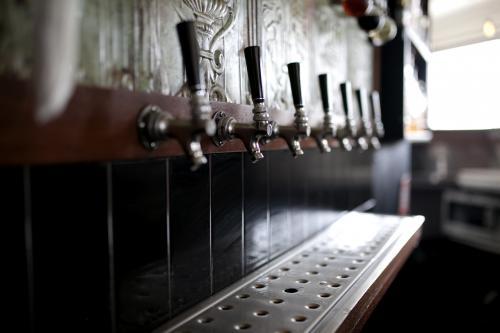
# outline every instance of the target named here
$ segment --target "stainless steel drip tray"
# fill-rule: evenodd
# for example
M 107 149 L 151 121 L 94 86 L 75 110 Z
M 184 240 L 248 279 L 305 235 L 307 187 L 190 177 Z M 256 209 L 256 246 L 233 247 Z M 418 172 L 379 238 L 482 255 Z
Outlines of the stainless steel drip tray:
M 366 309 L 370 308 L 378 293 L 382 293 L 391 278 L 383 279 L 388 273 L 394 276 L 417 242 L 423 217 L 403 217 L 352 212 L 341 218 L 327 229 L 298 247 L 293 249 L 245 278 L 218 293 L 159 328 L 156 332 L 233 332 L 237 331 L 258 332 L 330 332 L 352 328 L 366 316 Z M 392 266 L 399 263 L 396 269 Z

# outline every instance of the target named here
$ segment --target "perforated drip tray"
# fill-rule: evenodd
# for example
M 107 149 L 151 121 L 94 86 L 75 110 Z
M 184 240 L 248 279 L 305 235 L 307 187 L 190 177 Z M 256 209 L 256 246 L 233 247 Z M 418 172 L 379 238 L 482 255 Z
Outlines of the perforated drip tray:
M 218 293 L 159 328 L 157 332 L 286 332 L 335 331 L 348 316 L 350 311 L 419 229 L 423 222 L 423 217 L 400 217 L 351 212 L 345 215 L 326 230 L 305 243 L 283 255 L 237 283 Z

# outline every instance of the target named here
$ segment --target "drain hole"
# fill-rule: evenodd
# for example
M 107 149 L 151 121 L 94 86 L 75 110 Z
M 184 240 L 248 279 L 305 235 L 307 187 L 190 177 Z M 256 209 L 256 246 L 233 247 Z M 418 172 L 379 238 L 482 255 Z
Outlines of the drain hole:
M 312 251 L 316 252 L 320 249 L 318 247 L 314 247 L 313 246 Z
M 213 320 L 213 318 L 209 317 L 202 317 L 204 318 L 200 318 L 196 321 L 198 321 L 198 323 L 202 324 L 206 324 L 212 322 Z
M 295 260 L 291 262 L 293 263 L 291 264 L 298 264 L 301 262 L 297 260 Z
M 350 266 L 350 267 L 345 268 L 348 270 L 355 270 L 358 268 L 354 266 Z
M 278 276 L 274 275 L 271 275 L 267 276 L 267 279 L 270 280 L 274 280 L 278 279 Z
M 282 299 L 273 299 L 269 301 L 271 302 L 269 303 L 276 304 L 280 304 L 284 302 Z
M 242 299 L 246 299 L 250 297 L 250 295 L 246 294 L 240 294 L 236 296 L 237 298 Z
M 333 288 L 337 288 L 341 286 L 341 284 L 337 283 L 329 283 L 331 284 L 327 284 L 327 286 Z
M 352 261 L 355 263 L 362 263 L 365 261 L 362 259 L 356 259 Z
M 235 329 L 238 330 L 245 330 L 251 328 L 251 325 L 247 323 L 241 323 L 243 324 L 239 324 L 235 325 Z
M 350 278 L 348 277 L 350 276 L 346 274 L 342 274 L 342 275 L 337 276 L 337 278 L 344 279 Z
M 321 267 L 325 267 L 328 265 L 325 263 L 320 263 L 316 266 Z
M 309 254 L 305 253 L 301 255 L 303 256 L 302 257 L 306 258 L 309 257 Z
M 306 321 L 307 317 L 299 315 L 292 317 L 292 321 L 297 322 L 302 322 Z
M 291 331 L 287 330 L 280 330 L 278 331 L 273 332 L 275 333 L 291 333 Z
M 261 289 L 266 287 L 266 286 L 265 284 L 257 283 L 258 284 L 254 284 L 253 287 L 257 289 Z
M 298 289 L 294 288 L 288 288 L 284 290 L 284 292 L 289 293 L 297 293 L 298 291 Z
M 303 284 L 310 282 L 306 279 L 300 279 L 295 282 Z
M 307 307 L 305 308 L 310 309 L 317 309 L 321 306 L 320 305 L 315 303 L 311 303 L 305 306 Z
M 231 305 L 221 305 L 217 308 L 220 310 L 223 310 L 224 311 L 233 309 L 233 306 Z
M 316 271 L 310 271 L 305 274 L 312 275 L 316 275 L 319 273 Z
M 367 256 L 371 254 L 371 252 L 364 252 L 361 254 Z
M 322 298 L 327 298 L 331 296 L 331 294 L 329 293 L 320 293 L 318 296 Z
M 330 257 L 326 257 L 325 259 L 330 260 L 334 260 L 337 258 L 333 256 L 328 256 Z
M 253 315 L 261 317 L 266 316 L 270 313 L 269 312 L 264 310 L 260 310 L 253 313 L 255 314 Z
M 283 267 L 279 270 L 285 272 L 291 270 L 287 267 Z

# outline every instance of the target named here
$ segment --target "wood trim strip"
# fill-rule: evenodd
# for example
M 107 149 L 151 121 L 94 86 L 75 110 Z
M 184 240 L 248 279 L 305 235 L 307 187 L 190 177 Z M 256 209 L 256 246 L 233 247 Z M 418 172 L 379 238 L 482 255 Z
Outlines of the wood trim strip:
M 77 86 L 64 113 L 56 119 L 45 125 L 37 124 L 34 120 L 34 94 L 30 83 L 2 78 L 0 82 L 0 165 L 14 165 L 60 163 L 120 160 L 143 159 L 182 155 L 183 151 L 175 140 L 170 140 L 164 143 L 154 152 L 146 151 L 139 142 L 135 126 L 138 113 L 146 105 L 155 104 L 179 118 L 189 118 L 189 99 L 180 97 L 162 95 L 157 93 L 134 92 L 126 90 L 81 86 Z M 218 102 L 211 102 L 213 111 L 223 111 L 233 116 L 239 121 L 250 123 L 252 118 L 252 106 Z M 204 153 L 240 152 L 245 150 L 243 144 L 238 140 L 230 141 L 222 147 L 216 147 L 209 138 L 204 138 L 202 144 Z M 277 150 L 288 149 L 286 143 L 281 139 L 277 139 L 265 146 L 262 150 Z M 313 139 L 309 138 L 303 141 L 303 148 L 311 148 L 316 146 Z

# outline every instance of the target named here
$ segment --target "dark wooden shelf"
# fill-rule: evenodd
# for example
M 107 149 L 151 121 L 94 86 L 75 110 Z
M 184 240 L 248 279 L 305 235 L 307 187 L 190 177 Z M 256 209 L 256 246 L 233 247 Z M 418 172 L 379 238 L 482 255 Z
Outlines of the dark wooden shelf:
M 145 150 L 138 140 L 136 128 L 136 119 L 140 109 L 149 104 L 155 104 L 179 118 L 189 118 L 189 99 L 180 97 L 162 95 L 157 93 L 132 92 L 127 90 L 77 86 L 67 108 L 62 115 L 45 125 L 37 124 L 34 119 L 34 95 L 30 83 L 7 79 L 0 79 L 0 160 L 0 165 L 13 165 L 59 163 L 140 159 L 154 158 L 181 155 L 182 151 L 176 140 L 168 140 L 153 152 Z M 213 111 L 223 111 L 235 117 L 238 121 L 250 123 L 252 118 L 252 106 L 218 102 L 211 102 Z M 245 151 L 243 144 L 238 140 L 234 140 L 221 147 L 215 146 L 207 136 L 202 143 L 204 153 L 236 152 Z M 286 143 L 282 139 L 277 139 L 265 146 L 262 150 L 274 150 L 287 149 Z M 315 148 L 315 142 L 310 138 L 303 141 L 303 148 Z

